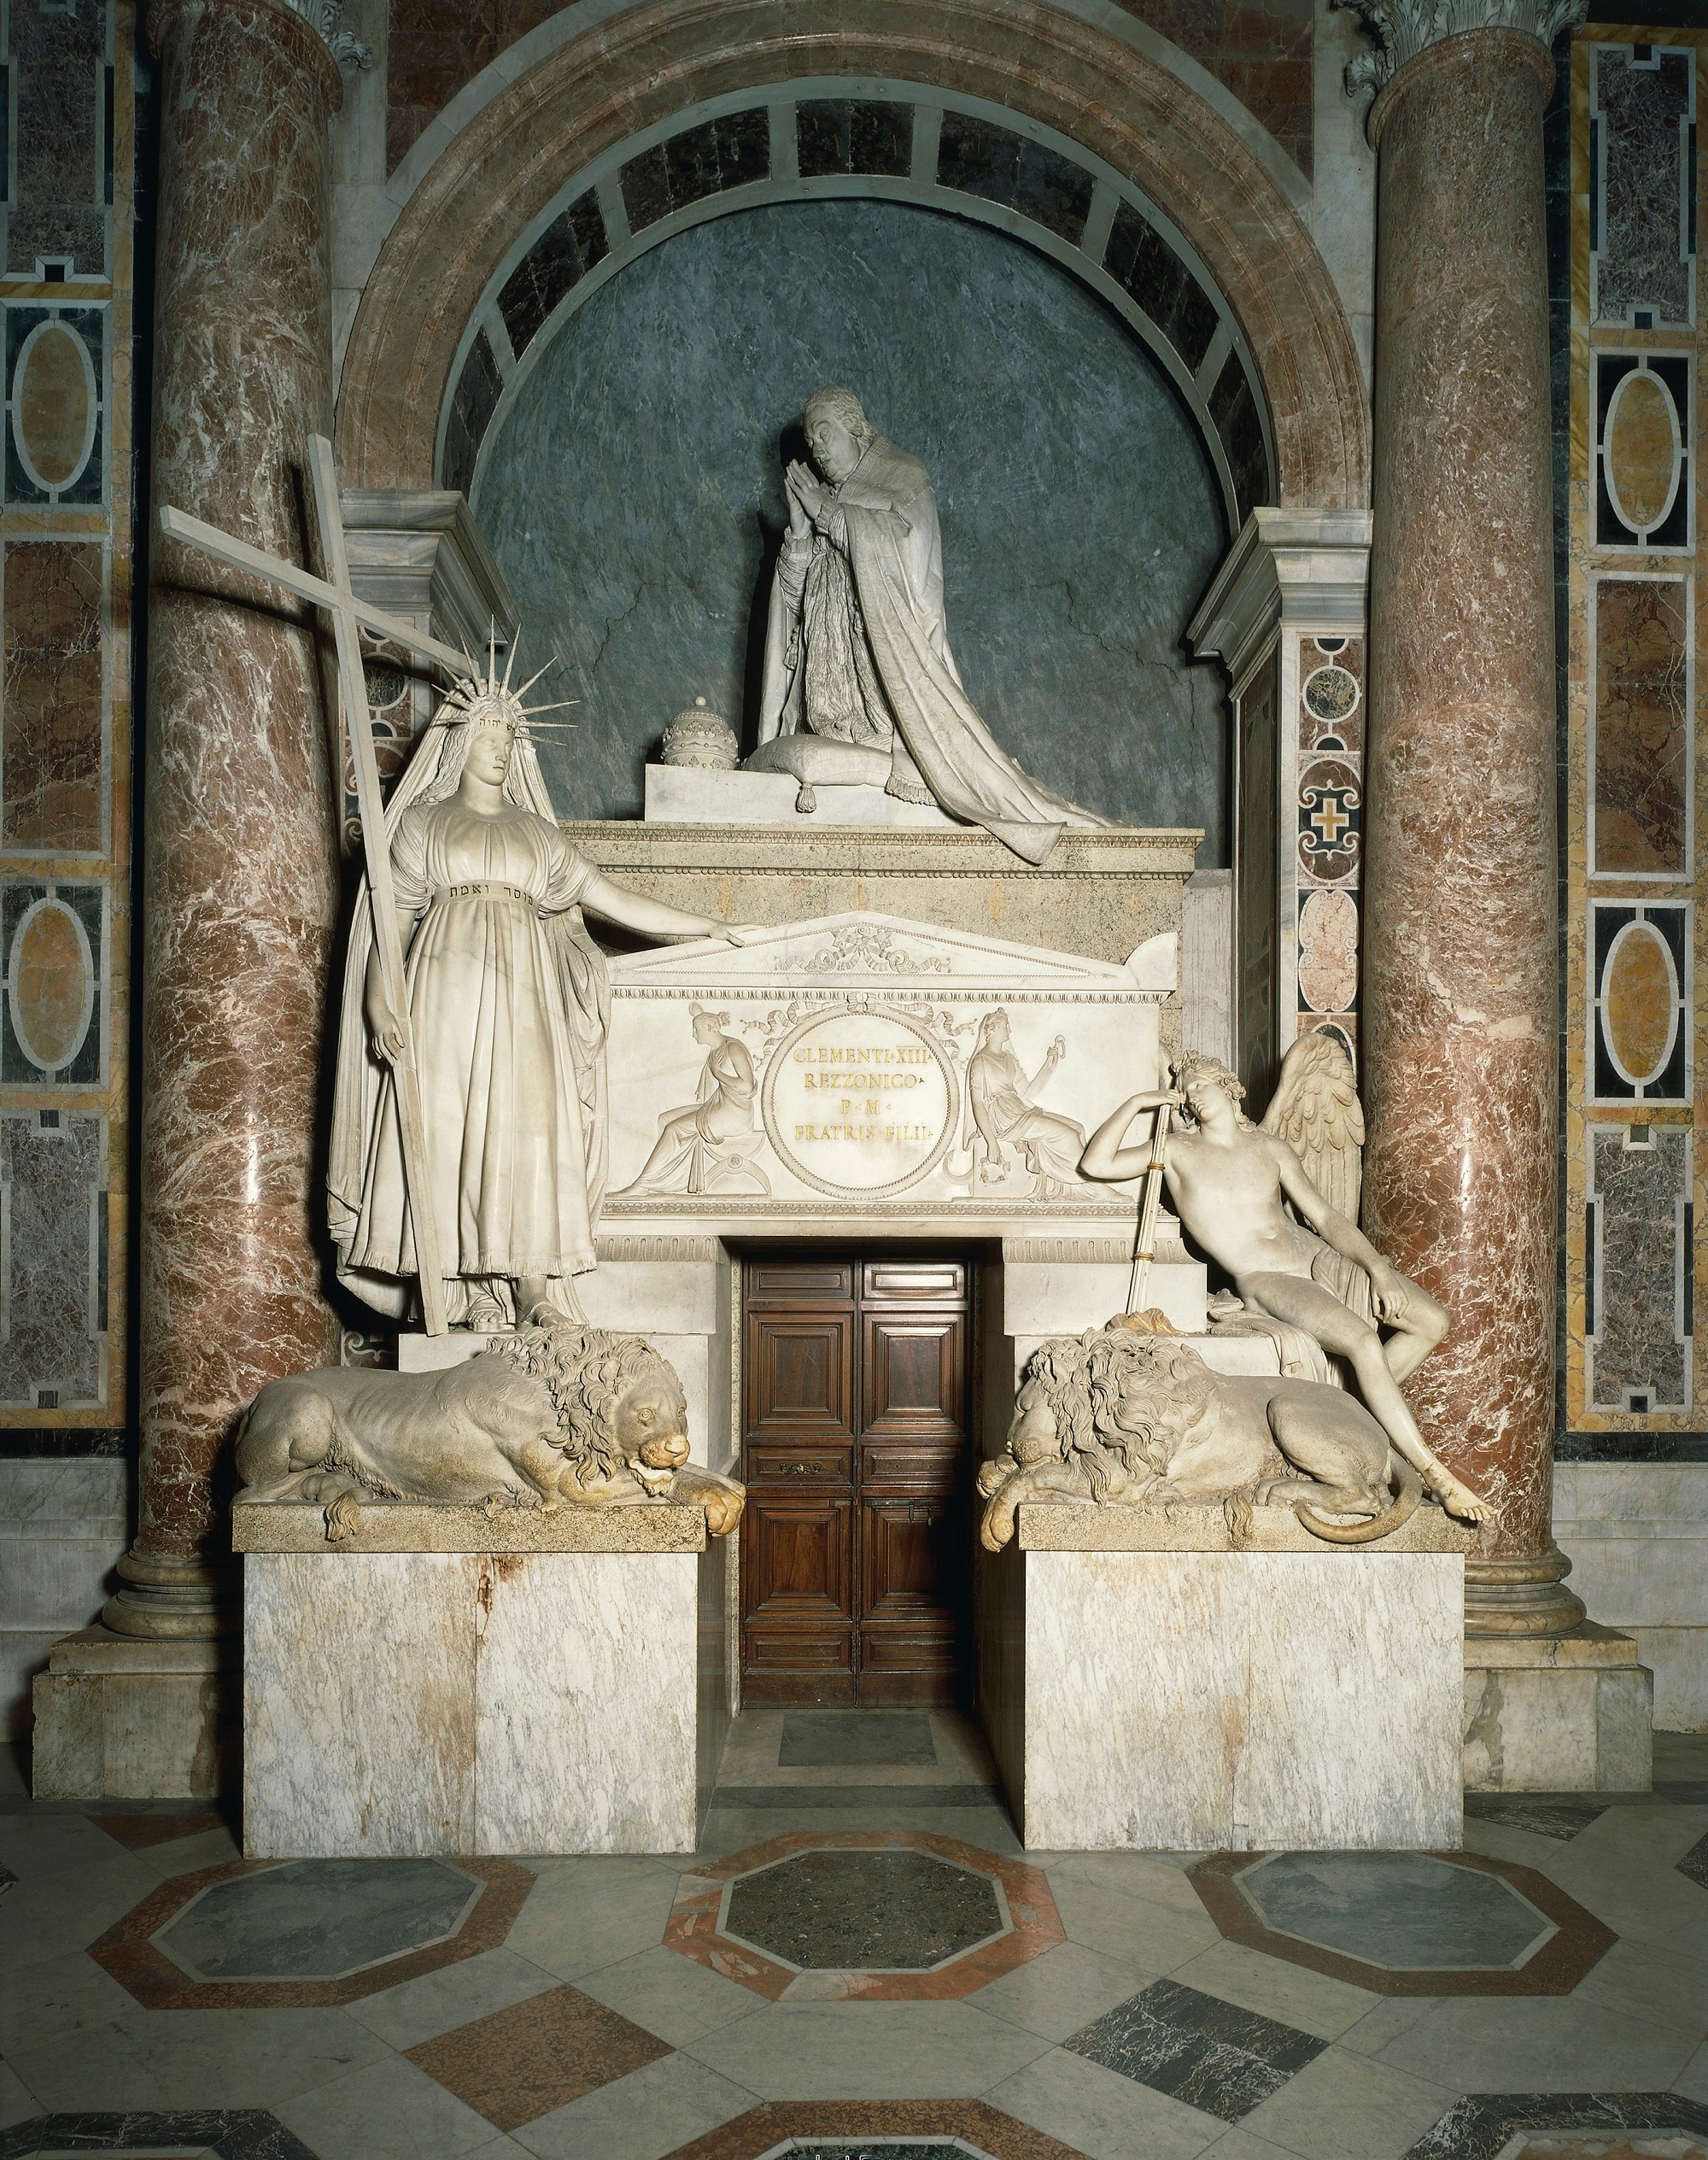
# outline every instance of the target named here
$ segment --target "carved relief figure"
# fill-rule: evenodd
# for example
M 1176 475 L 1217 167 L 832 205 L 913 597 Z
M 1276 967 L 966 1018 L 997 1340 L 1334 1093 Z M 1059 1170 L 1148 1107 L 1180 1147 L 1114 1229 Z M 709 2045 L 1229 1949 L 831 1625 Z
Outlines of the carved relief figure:
M 1012 1049 L 1009 1016 L 1000 1007 L 985 1016 L 968 1069 L 968 1114 L 985 1149 L 980 1178 L 988 1183 L 1007 1175 L 1004 1143 L 1016 1148 L 1033 1177 L 1032 1198 L 1057 1199 L 1079 1181 L 1079 1163 L 1085 1144 L 1084 1129 L 1073 1121 L 1038 1107 L 1036 1100 L 1065 1056 L 1065 1039 L 1056 1036 L 1036 1073 L 1028 1077 Z
M 540 1313 L 580 1317 L 572 1279 L 594 1267 L 594 1233 L 605 1185 L 607 1137 L 604 1046 L 611 998 L 605 960 L 585 927 L 584 910 L 654 938 L 716 936 L 740 943 L 744 930 L 666 905 L 606 879 L 565 840 L 557 823 L 519 700 L 505 681 L 462 685 L 443 704 L 388 808 L 386 822 L 406 965 L 407 1013 L 389 1010 L 382 991 L 366 882 L 354 918 L 342 999 L 329 1179 L 329 1211 L 342 1279 L 376 1309 L 401 1316 L 418 1268 L 392 1064 L 411 1040 L 421 1094 L 432 1204 L 450 1320 L 488 1332 Z
M 328 1541 L 341 1542 L 358 1528 L 360 1498 L 381 1496 L 447 1506 L 497 1503 L 543 1508 L 640 1504 L 652 1498 L 705 1507 L 710 1534 L 722 1536 L 739 1520 L 745 1498 L 741 1485 L 688 1463 L 686 1400 L 676 1370 L 643 1338 L 561 1325 L 523 1328 L 459 1366 L 412 1374 L 336 1367 L 274 1381 L 260 1392 L 238 1429 L 236 1462 L 245 1503 L 320 1502 L 326 1509 Z
M 659 1120 L 658 1138 L 646 1163 L 620 1197 L 681 1191 L 696 1194 L 741 1177 L 757 1183 L 761 1192 L 769 1193 L 769 1181 L 751 1159 L 763 1144 L 756 1120 L 757 1080 L 749 1051 L 739 1038 L 724 1033 L 731 1014 L 695 1007 L 691 1016 L 694 1040 L 707 1049 L 696 1103 L 666 1112 Z
M 1141 1175 L 1151 1162 L 1150 1146 L 1121 1146 L 1134 1118 L 1167 1108 L 1185 1110 L 1191 1126 L 1168 1134 L 1162 1174 L 1181 1222 L 1202 1250 L 1226 1271 L 1248 1310 L 1300 1329 L 1351 1366 L 1363 1398 L 1393 1445 L 1451 1513 L 1475 1522 L 1489 1519 L 1492 1508 L 1455 1478 L 1426 1445 L 1401 1388 L 1447 1332 L 1449 1316 L 1422 1288 L 1403 1277 L 1365 1238 L 1348 1213 L 1359 1204 L 1354 1162 L 1348 1166 L 1357 1106 L 1349 1062 L 1329 1037 L 1313 1033 L 1293 1046 L 1264 1127 L 1255 1127 L 1239 1107 L 1245 1090 L 1234 1074 L 1212 1058 L 1189 1051 L 1173 1063 L 1175 1088 L 1131 1097 L 1094 1134 L 1079 1166 L 1086 1177 L 1114 1182 Z M 1300 1157 L 1298 1142 L 1308 1147 L 1337 1200 L 1326 1197 Z
M 1109 822 L 1074 806 L 1023 772 L 999 746 L 964 690 L 946 637 L 941 541 L 934 493 L 925 465 L 876 432 L 851 391 L 831 386 L 809 400 L 803 421 L 816 471 L 797 461 L 786 472 L 790 525 L 775 570 L 769 615 L 757 769 L 789 771 L 803 784 L 803 807 L 811 807 L 811 784 L 873 784 L 906 801 L 939 805 L 956 818 L 982 826 L 1030 862 L 1043 861 L 1065 826 L 1102 826 Z
M 1301 1524 L 1326 1542 L 1365 1543 L 1389 1535 L 1408 1519 L 1422 1499 L 1422 1482 L 1369 1411 L 1340 1389 L 1296 1379 L 1220 1375 L 1180 1339 L 1138 1334 L 1117 1324 L 1101 1332 L 1046 1342 L 1028 1360 L 1003 1454 L 981 1467 L 978 1486 L 987 1501 L 980 1534 L 987 1550 L 1000 1550 L 1015 1534 L 1015 1509 L 1027 1501 L 1074 1500 L 1149 1506 L 1234 1501 L 1249 1506 L 1290 1504 Z M 1370 1519 L 1361 1523 L 1330 1523 L 1318 1510 Z

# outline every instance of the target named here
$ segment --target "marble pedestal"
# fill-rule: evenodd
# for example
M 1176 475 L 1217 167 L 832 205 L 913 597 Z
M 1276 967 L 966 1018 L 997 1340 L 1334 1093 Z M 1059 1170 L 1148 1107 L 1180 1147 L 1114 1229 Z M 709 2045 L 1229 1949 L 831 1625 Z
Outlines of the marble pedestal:
M 1630 1635 L 1586 1621 L 1563 1636 L 1550 1637 L 1469 1637 L 1465 1644 L 1464 1765 L 1466 1789 L 1496 1791 L 1647 1791 L 1652 1777 L 1653 1675 L 1640 1660 L 1638 1642 Z
M 1460 1723 L 1464 1537 L 1437 1510 L 1421 1510 L 1382 1551 L 1323 1548 L 1283 1508 L 1259 1509 L 1253 1542 L 1243 1549 L 1161 1549 L 1225 1540 L 1220 1512 L 1191 1510 L 1192 1525 L 1126 1507 L 1022 1506 L 1016 1543 L 980 1570 L 980 1709 L 1027 1850 L 1190 1850 L 1457 1848 L 1461 1838 Z
M 244 1838 L 248 1857 L 691 1852 L 729 1719 L 724 1656 L 725 1547 L 707 1541 L 700 1509 L 665 1506 L 537 1514 L 369 1502 L 355 1539 L 330 1550 L 317 1507 L 237 1507 L 232 1542 L 244 1555 Z
M 97 1624 L 60 1639 L 52 1648 L 47 1669 L 33 1679 L 32 1793 L 36 1800 L 140 1800 L 210 1798 L 230 1789 L 237 1747 L 234 1718 L 236 1644 L 228 1637 L 153 1638 L 123 1636 Z

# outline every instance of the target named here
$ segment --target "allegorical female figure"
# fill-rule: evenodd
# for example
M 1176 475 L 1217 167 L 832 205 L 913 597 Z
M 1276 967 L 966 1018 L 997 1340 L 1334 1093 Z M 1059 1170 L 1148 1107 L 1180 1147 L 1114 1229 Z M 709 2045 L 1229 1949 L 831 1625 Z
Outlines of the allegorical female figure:
M 1064 1039 L 1056 1037 L 1036 1074 L 1028 1077 L 1012 1048 L 1009 1019 L 999 1008 L 985 1016 L 968 1067 L 968 1109 L 974 1126 L 986 1147 L 985 1175 L 1000 1174 L 1004 1142 L 1018 1149 L 1034 1178 L 1034 1198 L 1056 1198 L 1079 1182 L 1079 1162 L 1085 1144 L 1083 1129 L 1074 1121 L 1038 1107 L 1035 1100 L 1065 1054 Z
M 644 1166 L 623 1192 L 631 1196 L 678 1190 L 699 1193 L 729 1163 L 717 1161 L 722 1149 L 755 1132 L 757 1081 L 751 1055 L 739 1038 L 724 1033 L 731 1014 L 695 1007 L 691 1016 L 694 1040 L 709 1052 L 702 1068 L 697 1103 L 665 1112 L 659 1121 L 657 1140 Z
M 653 938 L 718 936 L 740 943 L 743 931 L 651 899 L 607 879 L 570 846 L 557 824 L 518 696 L 492 678 L 454 691 L 436 717 L 388 808 L 387 828 L 405 967 L 407 1016 L 389 1010 L 380 982 L 366 881 L 354 921 L 342 999 L 329 1180 L 329 1214 L 342 1280 L 376 1309 L 401 1317 L 418 1273 L 412 1202 L 405 1174 L 393 1068 L 409 1043 L 418 1076 L 431 1201 L 449 1319 L 479 1330 L 501 1330 L 514 1319 L 581 1317 L 572 1279 L 595 1267 L 594 1236 L 607 1173 L 605 1041 L 611 997 L 605 959 L 585 927 L 584 910 Z

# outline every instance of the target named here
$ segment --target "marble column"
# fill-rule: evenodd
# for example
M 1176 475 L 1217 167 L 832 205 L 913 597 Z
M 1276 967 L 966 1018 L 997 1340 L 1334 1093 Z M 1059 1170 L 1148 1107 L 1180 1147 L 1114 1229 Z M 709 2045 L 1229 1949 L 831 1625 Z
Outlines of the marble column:
M 1373 1241 L 1449 1308 L 1453 1332 L 1407 1389 L 1433 1447 L 1500 1512 L 1497 1534 L 1466 1568 L 1470 1634 L 1555 1636 L 1583 1619 L 1551 1531 L 1559 1139 L 1555 694 L 1542 120 L 1553 71 L 1547 42 L 1573 14 L 1573 0 L 1463 0 L 1449 12 L 1420 0 L 1354 0 L 1383 43 L 1353 70 L 1380 85 L 1367 122 L 1379 169 L 1365 1000 L 1368 1126 L 1364 1222 Z
M 328 712 L 312 629 L 280 594 L 156 536 L 153 541 L 143 813 L 139 1391 L 142 1452 L 139 1532 L 103 1621 L 121 1636 L 204 1637 L 222 1630 L 223 1513 L 234 1416 L 268 1379 L 337 1359 L 338 1337 L 311 1224 L 313 1150 L 337 885 Z M 314 27 L 278 0 L 157 0 L 148 26 L 160 63 L 161 143 L 153 432 L 153 504 L 178 506 L 272 553 L 305 560 L 302 486 L 307 437 L 331 431 L 328 120 L 342 97 L 338 67 Z

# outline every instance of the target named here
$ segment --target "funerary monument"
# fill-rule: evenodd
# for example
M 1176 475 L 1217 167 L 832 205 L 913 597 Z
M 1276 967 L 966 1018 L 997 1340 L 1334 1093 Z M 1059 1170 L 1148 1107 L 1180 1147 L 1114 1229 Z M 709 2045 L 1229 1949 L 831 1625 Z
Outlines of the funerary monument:
M 1079 90 L 1050 114 L 991 102 L 994 82 L 1062 68 L 1008 19 L 954 30 L 985 50 L 966 80 L 902 81 L 887 32 L 851 24 L 837 74 L 781 79 L 772 48 L 693 60 L 670 108 L 648 39 L 611 64 L 636 130 L 592 113 L 575 35 L 529 45 L 506 104 L 401 154 L 373 262 L 333 313 L 325 139 L 339 72 L 305 20 L 256 0 L 211 70 L 190 9 L 160 13 L 163 94 L 188 116 L 164 149 L 151 680 L 141 1222 L 141 1520 L 102 1624 L 61 1644 L 37 1691 L 42 1791 L 214 1789 L 240 1637 L 247 1838 L 259 1854 L 687 1850 L 729 1718 L 743 1704 L 976 1704 L 1024 1839 L 1039 1847 L 1451 1845 L 1463 1787 L 1645 1784 L 1649 1681 L 1629 1639 L 1588 1622 L 1550 1531 L 1558 1091 L 1546 260 L 1539 216 L 1543 9 L 1448 36 L 1378 25 L 1382 243 L 1371 304 L 1385 343 L 1372 417 L 1358 334 L 1272 158 L 1114 32 L 1077 22 Z M 205 196 L 244 130 L 222 104 L 235 82 L 272 84 L 300 138 L 289 245 Z M 265 384 L 277 428 L 241 450 L 217 416 Z M 1468 534 L 1455 477 L 1476 469 L 1500 515 Z M 235 341 L 256 382 L 215 383 L 204 356 Z M 994 281 L 956 268 L 968 239 L 1006 251 Z M 537 1765 L 576 1800 L 547 1819 Z M 1465 383 L 1436 363 L 1477 336 Z M 725 276 L 738 225 L 755 278 Z

